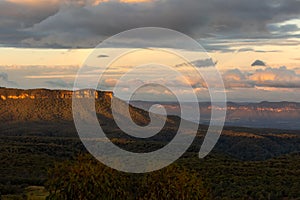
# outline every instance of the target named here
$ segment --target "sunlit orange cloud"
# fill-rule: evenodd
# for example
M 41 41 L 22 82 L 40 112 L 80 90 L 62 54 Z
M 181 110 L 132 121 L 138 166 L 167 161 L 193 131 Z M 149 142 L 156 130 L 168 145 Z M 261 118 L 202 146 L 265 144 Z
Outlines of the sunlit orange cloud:
M 277 77 L 278 79 L 277 75 L 271 72 L 262 72 L 260 73 L 255 74 L 251 76 L 250 75 L 250 80 L 256 81 L 259 82 L 272 81 L 276 80 Z
M 241 76 L 240 76 L 236 74 L 232 73 L 233 74 L 226 74 L 226 76 L 225 76 L 227 80 L 234 81 L 241 81 Z
M 108 2 L 110 0 L 93 0 L 92 5 L 98 5 L 103 2 Z
M 142 3 L 151 2 L 154 0 L 119 0 L 119 2 L 124 3 Z

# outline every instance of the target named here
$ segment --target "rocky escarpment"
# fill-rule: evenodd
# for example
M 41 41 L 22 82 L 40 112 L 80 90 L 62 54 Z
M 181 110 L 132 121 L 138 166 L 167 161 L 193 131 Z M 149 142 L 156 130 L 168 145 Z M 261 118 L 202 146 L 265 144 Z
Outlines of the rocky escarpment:
M 98 109 L 97 111 L 100 113 L 100 107 L 103 111 L 104 107 L 109 107 L 113 94 L 112 92 L 106 92 L 91 90 L 90 89 L 74 91 L 60 90 L 54 90 L 40 89 L 26 90 L 14 89 L 0 88 L 0 123 L 16 123 L 32 121 L 36 122 L 39 121 L 73 121 L 72 108 L 72 100 L 73 94 L 75 98 L 85 99 L 89 99 L 94 98 Z M 101 113 L 105 114 L 105 112 L 101 112 Z
M 59 121 L 73 121 L 72 102 L 73 96 L 78 99 L 82 100 L 80 105 L 80 109 L 86 110 L 85 99 L 95 99 L 95 111 L 101 123 L 105 124 L 109 124 L 113 123 L 113 117 L 111 109 L 111 100 L 114 98 L 118 104 L 116 109 L 119 116 L 126 118 L 127 116 L 125 110 L 129 108 L 131 116 L 136 123 L 146 125 L 149 121 L 149 116 L 148 112 L 130 106 L 125 102 L 115 97 L 112 92 L 102 91 L 98 91 L 90 89 L 80 90 L 74 91 L 38 89 L 28 90 L 12 89 L 0 88 L 0 123 L 18 123 L 22 122 Z
M 104 98 L 110 99 L 114 96 L 112 92 L 108 92 L 96 91 L 91 89 L 79 90 L 72 92 L 74 91 L 60 90 L 56 90 L 38 89 L 28 90 L 12 89 L 0 88 L 0 100 L 6 101 L 12 99 L 12 100 L 25 99 L 72 99 L 73 95 L 77 98 L 89 98 L 102 99 L 106 99 Z
M 91 112 L 86 112 L 87 109 L 86 100 L 95 98 L 95 109 L 98 120 L 103 130 L 112 134 L 119 134 L 121 133 L 114 120 L 115 115 L 112 114 L 111 105 L 112 99 L 114 99 L 116 103 L 116 116 L 124 121 L 129 120 L 125 112 L 128 108 L 132 119 L 137 125 L 146 126 L 149 122 L 150 118 L 148 112 L 131 106 L 114 96 L 112 92 L 97 91 L 88 89 L 75 91 L 38 89 L 29 90 L 11 89 L 0 88 L 0 96 L 3 96 L 0 100 L 0 134 L 8 135 L 17 134 L 50 135 L 56 135 L 73 136 L 77 134 L 74 124 L 73 113 L 73 96 L 79 99 L 79 107 L 75 108 L 81 113 L 84 120 L 89 121 L 91 116 Z M 168 127 L 168 131 L 165 129 L 162 130 L 168 135 L 171 129 L 176 129 L 177 125 L 180 120 L 178 117 L 169 117 L 165 127 Z M 157 117 L 161 118 L 161 116 L 155 116 Z

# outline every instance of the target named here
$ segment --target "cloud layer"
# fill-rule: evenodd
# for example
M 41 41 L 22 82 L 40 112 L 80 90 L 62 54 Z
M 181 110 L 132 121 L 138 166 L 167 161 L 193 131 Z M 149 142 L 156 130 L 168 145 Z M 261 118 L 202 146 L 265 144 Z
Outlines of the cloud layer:
M 283 66 L 284 67 L 274 68 L 268 67 L 264 69 L 259 69 L 252 73 L 247 72 L 243 72 L 238 69 L 230 70 L 223 74 L 223 78 L 227 88 L 250 88 L 259 87 L 282 88 L 300 88 L 300 74 L 297 74 L 294 70 L 290 70 Z
M 156 26 L 174 29 L 190 35 L 196 38 L 208 37 L 247 38 L 272 37 L 283 30 L 289 35 L 295 31 L 300 30 L 298 26 L 292 24 L 287 26 L 275 24 L 298 17 L 299 17 L 300 9 L 300 2 L 296 0 L 255 0 L 251 1 L 245 0 L 230 0 L 226 1 L 218 0 L 207 1 L 203 0 L 91 0 L 66 0 L 62 1 L 54 0 L 41 1 L 35 0 L 7 0 L 0 2 L 0 44 L 11 46 L 46 47 L 93 47 L 102 40 L 117 33 L 133 28 L 149 26 Z

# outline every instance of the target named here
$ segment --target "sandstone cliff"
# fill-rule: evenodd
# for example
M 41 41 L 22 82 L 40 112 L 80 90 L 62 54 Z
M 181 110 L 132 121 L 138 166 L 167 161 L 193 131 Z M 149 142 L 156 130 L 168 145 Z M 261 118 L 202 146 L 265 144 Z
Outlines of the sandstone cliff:
M 101 100 L 102 99 L 110 99 L 114 96 L 112 92 L 107 92 L 97 91 L 90 89 L 80 90 L 76 91 L 58 90 L 36 89 L 31 90 L 9 89 L 4 88 L 0 88 L 0 100 L 1 100 L 5 101 L 10 99 L 14 100 L 21 99 L 72 99 L 73 95 L 73 93 L 76 98 L 93 98 Z

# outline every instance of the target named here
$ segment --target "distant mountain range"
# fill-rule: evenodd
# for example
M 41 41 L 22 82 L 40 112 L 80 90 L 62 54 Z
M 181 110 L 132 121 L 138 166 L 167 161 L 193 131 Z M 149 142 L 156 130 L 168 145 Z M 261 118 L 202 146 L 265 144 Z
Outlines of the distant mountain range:
M 255 128 L 273 128 L 291 130 L 300 130 L 300 103 L 290 102 L 272 102 L 250 103 L 238 103 L 228 102 L 227 107 L 226 126 L 250 127 Z M 177 103 L 169 102 L 152 102 L 134 101 L 129 103 L 134 106 L 143 109 L 148 110 L 152 105 L 159 104 L 165 107 L 167 111 L 168 115 L 173 115 L 180 116 L 180 107 Z M 199 106 L 201 114 L 200 124 L 208 124 L 210 120 L 210 115 L 212 107 L 210 103 L 199 103 Z M 185 109 L 194 109 L 189 103 L 185 103 Z M 185 120 L 194 121 L 195 117 L 191 116 Z M 225 108 L 218 107 L 215 109 L 223 109 Z

